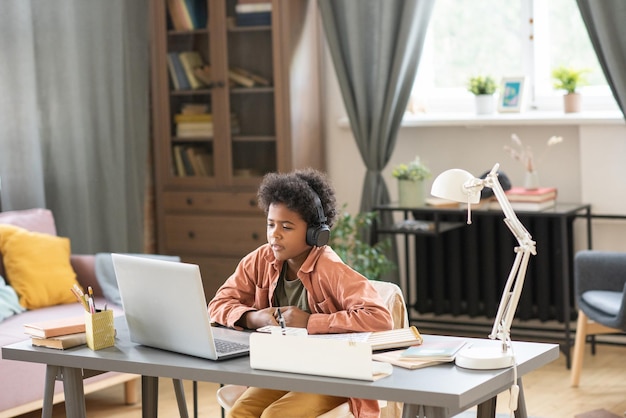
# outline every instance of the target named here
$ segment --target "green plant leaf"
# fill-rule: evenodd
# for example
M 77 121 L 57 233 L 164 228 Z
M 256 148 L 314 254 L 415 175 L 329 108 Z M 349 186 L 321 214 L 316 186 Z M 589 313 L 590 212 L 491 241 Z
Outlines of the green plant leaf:
M 362 240 L 361 235 L 364 230 L 371 227 L 374 220 L 377 219 L 378 213 L 374 212 L 359 213 L 355 215 L 348 213 L 345 209 L 347 205 L 344 204 L 340 213 L 331 231 L 331 235 L 329 244 L 344 262 L 355 270 L 371 280 L 377 280 L 381 279 L 383 275 L 395 269 L 396 267 L 395 263 L 388 258 L 386 251 L 391 247 L 391 243 L 390 239 L 384 240 L 372 245 Z

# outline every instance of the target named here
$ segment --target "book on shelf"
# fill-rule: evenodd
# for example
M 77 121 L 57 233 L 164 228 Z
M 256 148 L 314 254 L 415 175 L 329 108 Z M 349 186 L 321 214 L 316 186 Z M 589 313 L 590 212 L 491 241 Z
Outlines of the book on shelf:
M 272 3 L 268 1 L 262 1 L 264 2 L 245 3 L 239 2 L 235 7 L 236 13 L 243 13 L 264 12 L 268 12 L 272 10 Z
M 272 81 L 258 74 L 244 69 L 239 67 L 232 67 L 231 70 L 237 74 L 252 80 L 255 85 L 264 86 L 270 86 Z
M 205 123 L 183 123 L 177 124 L 176 129 L 176 136 L 179 138 L 199 138 L 212 137 L 214 132 L 212 122 Z
M 229 69 L 228 74 L 229 79 L 239 85 L 246 87 L 252 87 L 255 85 L 255 81 L 251 78 L 236 72 L 232 69 Z
M 373 353 L 372 358 L 374 360 L 388 363 L 397 366 L 409 369 L 417 369 L 431 366 L 443 363 L 445 363 L 444 361 L 429 359 L 423 359 L 402 357 L 402 355 L 407 349 L 398 349 L 400 350 L 395 350 Z
M 202 67 L 204 63 L 201 56 L 198 51 L 184 51 L 179 53 L 179 57 L 190 85 L 191 89 L 199 89 L 206 86 L 194 73 L 194 69 L 198 67 Z
M 179 113 L 174 115 L 174 119 L 175 123 L 194 122 L 212 122 L 212 114 L 208 113 Z
M 251 26 L 267 26 L 271 25 L 271 11 L 262 11 L 260 12 L 236 13 L 235 20 L 235 24 L 238 26 L 242 26 L 246 27 Z
M 203 147 L 199 148 L 195 148 L 195 155 L 197 160 L 199 161 L 202 168 L 202 175 L 207 176 L 213 176 L 213 160 L 212 153 Z
M 207 114 L 210 112 L 209 105 L 204 103 L 186 103 L 181 106 L 180 113 L 185 115 L 194 114 Z
M 24 324 L 24 332 L 32 337 L 48 338 L 63 335 L 82 332 L 85 332 L 85 320 L 83 315 L 78 317 L 71 317 Z
M 172 23 L 175 30 L 183 31 L 184 30 L 193 30 L 193 23 L 188 9 L 185 0 L 167 0 L 167 9 Z
M 183 159 L 183 145 L 173 145 L 172 149 L 174 168 L 174 174 L 179 177 L 186 177 L 187 173 Z
M 171 78 L 174 85 L 175 90 L 189 90 L 190 88 L 189 80 L 187 78 L 186 74 L 179 57 L 178 53 L 174 52 L 169 52 L 167 55 L 168 67 L 169 73 Z
M 190 146 L 185 148 L 185 152 L 187 153 L 188 158 L 190 161 L 193 169 L 194 175 L 199 176 L 207 176 L 203 163 L 198 157 L 197 151 L 196 147 Z
M 202 82 L 206 85 L 211 85 L 212 82 L 211 77 L 211 69 L 209 65 L 202 65 L 204 66 L 194 68 L 194 75 Z
M 31 341 L 32 345 L 35 346 L 59 349 L 65 349 L 74 347 L 86 344 L 87 340 L 86 336 L 86 332 L 78 332 L 80 333 L 75 333 L 56 336 L 53 337 L 43 338 L 32 336 Z
M 538 202 L 526 201 L 510 201 L 511 208 L 516 211 L 540 211 L 548 209 L 554 207 L 556 204 L 556 199 L 547 200 Z M 501 208 L 499 202 L 495 200 L 488 202 L 488 208 L 491 209 L 500 210 Z
M 557 195 L 557 191 L 556 187 L 542 187 L 535 189 L 528 189 L 521 187 L 513 187 L 505 192 L 509 201 L 514 202 L 541 202 L 556 199 Z
M 467 341 L 463 339 L 452 338 L 452 339 L 430 341 L 426 341 L 419 345 L 412 346 L 408 348 L 401 354 L 401 358 L 422 359 L 433 360 L 443 362 L 449 362 L 454 361 L 456 355 L 461 349 L 467 345 Z
M 204 176 L 213 176 L 213 163 L 211 153 L 203 147 L 199 146 L 192 146 L 174 145 L 172 150 L 174 161 L 174 174 L 179 177 Z
M 203 29 L 207 27 L 207 0 L 184 0 L 189 14 L 193 29 Z

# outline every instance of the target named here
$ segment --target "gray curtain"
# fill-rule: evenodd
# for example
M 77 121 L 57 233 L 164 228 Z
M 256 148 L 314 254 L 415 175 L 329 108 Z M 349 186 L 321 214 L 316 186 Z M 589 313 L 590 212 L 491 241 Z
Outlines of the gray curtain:
M 370 211 L 374 205 L 389 203 L 389 193 L 381 173 L 389 161 L 396 144 L 397 133 L 408 102 L 420 57 L 428 23 L 435 0 L 318 0 L 324 29 L 346 109 L 359 151 L 367 169 L 364 183 L 360 208 L 362 212 Z
M 3 211 L 45 206 L 53 211 L 59 235 L 69 236 L 73 253 L 92 253 L 98 251 L 142 252 L 143 246 L 143 207 L 149 132 L 149 63 L 148 0 L 3 0 L 0 6 L 0 91 L 0 171 Z
M 626 0 L 577 0 L 578 6 L 600 64 L 614 96 L 623 114 L 625 114 L 626 102 Z

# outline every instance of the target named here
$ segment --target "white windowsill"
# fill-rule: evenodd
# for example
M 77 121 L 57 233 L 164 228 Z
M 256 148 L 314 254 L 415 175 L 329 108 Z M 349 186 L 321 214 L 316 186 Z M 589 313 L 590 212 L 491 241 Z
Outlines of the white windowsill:
M 460 126 L 473 127 L 492 126 L 533 125 L 622 125 L 626 123 L 624 117 L 620 111 L 586 111 L 567 114 L 560 111 L 526 111 L 518 113 L 496 113 L 489 115 L 477 115 L 469 112 L 465 113 L 439 112 L 414 114 L 406 113 L 401 123 L 401 127 L 445 127 Z M 350 128 L 348 117 L 342 117 L 339 121 L 339 126 L 343 128 Z

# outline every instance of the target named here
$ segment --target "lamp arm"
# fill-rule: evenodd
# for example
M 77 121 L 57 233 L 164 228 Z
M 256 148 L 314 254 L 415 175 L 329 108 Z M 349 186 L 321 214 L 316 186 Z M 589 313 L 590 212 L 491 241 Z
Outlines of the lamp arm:
M 498 164 L 496 164 L 489 174 L 485 177 L 484 185 L 491 188 L 505 216 L 504 222 L 515 237 L 519 245 L 513 249 L 516 256 L 503 291 L 491 334 L 488 337 L 492 339 L 499 338 L 503 345 L 503 350 L 506 350 L 506 342 L 509 336 L 513 319 L 521 294 L 529 260 L 531 255 L 536 255 L 536 243 L 516 215 L 497 177 Z

